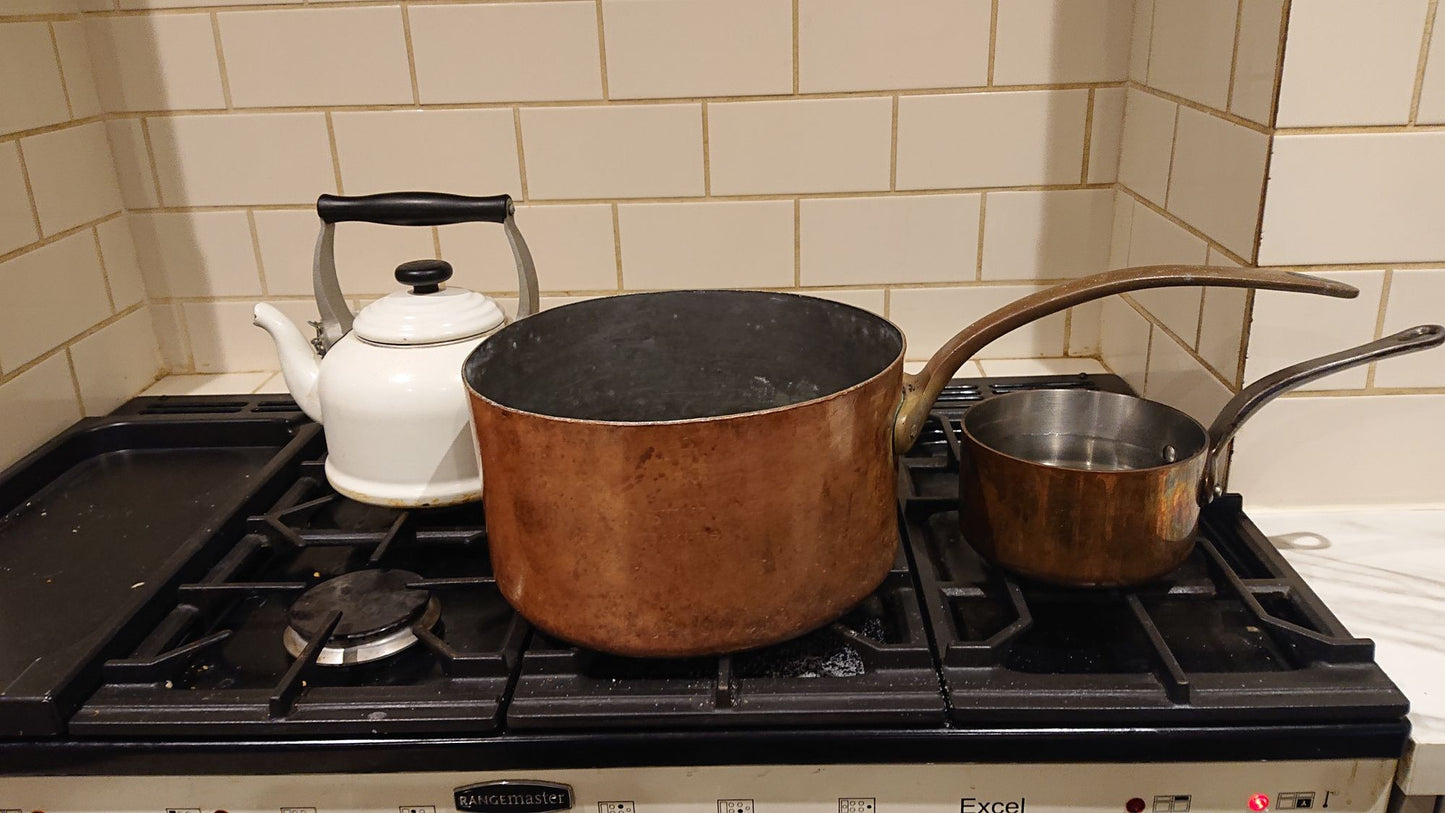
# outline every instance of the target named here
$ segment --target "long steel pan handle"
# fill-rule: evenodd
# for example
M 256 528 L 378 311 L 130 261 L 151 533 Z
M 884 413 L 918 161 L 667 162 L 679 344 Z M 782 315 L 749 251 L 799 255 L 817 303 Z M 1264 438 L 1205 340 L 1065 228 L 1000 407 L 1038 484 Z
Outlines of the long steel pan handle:
M 958 333 L 934 354 L 920 372 L 904 377 L 903 396 L 894 424 L 894 453 L 903 455 L 916 440 L 933 402 L 958 369 L 982 348 L 1012 330 L 1067 308 L 1111 295 L 1143 289 L 1186 286 L 1219 286 L 1276 290 L 1348 298 L 1358 297 L 1358 290 L 1346 284 L 1327 279 L 1283 271 L 1184 265 L 1159 265 L 1123 269 L 1088 276 L 1036 292 L 984 316 Z
M 1228 402 L 1211 424 L 1209 430 L 1209 449 L 1201 495 L 1203 501 L 1208 502 L 1220 493 L 1218 463 L 1228 446 L 1244 423 L 1260 409 L 1279 396 L 1302 385 L 1334 373 L 1385 358 L 1421 351 L 1445 344 L 1445 325 L 1420 325 L 1359 346 L 1298 363 L 1262 377 L 1241 391 Z

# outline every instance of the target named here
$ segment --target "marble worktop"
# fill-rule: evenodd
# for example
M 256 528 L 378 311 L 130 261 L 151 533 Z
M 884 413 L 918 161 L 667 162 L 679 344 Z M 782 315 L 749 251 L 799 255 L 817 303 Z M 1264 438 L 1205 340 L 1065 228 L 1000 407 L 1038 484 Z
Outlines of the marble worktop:
M 1376 641 L 1376 660 L 1409 699 L 1413 739 L 1397 775 L 1397 782 L 1408 795 L 1445 795 L 1445 509 L 1354 509 L 1347 511 L 1250 511 L 1246 502 L 1247 513 L 1352 634 Z

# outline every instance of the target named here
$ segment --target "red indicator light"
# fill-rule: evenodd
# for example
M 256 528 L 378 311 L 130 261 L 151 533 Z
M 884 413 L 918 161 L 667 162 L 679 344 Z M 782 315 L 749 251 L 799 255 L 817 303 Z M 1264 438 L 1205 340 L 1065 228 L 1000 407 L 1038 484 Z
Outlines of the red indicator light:
M 1249 810 L 1257 812 L 1263 811 L 1269 808 L 1270 804 L 1270 799 L 1268 795 L 1260 793 L 1256 793 L 1249 798 L 1248 803 Z
M 1125 805 L 1125 810 L 1129 813 L 1142 813 L 1146 806 L 1145 800 L 1141 798 L 1136 797 L 1128 800 Z

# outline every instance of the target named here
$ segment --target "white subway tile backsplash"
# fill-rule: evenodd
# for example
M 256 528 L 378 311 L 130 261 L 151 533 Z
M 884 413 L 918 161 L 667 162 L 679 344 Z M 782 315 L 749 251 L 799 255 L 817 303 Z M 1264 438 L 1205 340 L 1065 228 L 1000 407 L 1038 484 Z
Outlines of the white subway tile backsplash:
M 335 179 L 324 113 L 303 113 L 204 115 L 147 119 L 160 183 L 160 193 L 165 206 L 313 203 L 319 193 L 335 191 Z
M 1445 455 L 1445 424 L 1438 419 L 1445 411 L 1445 394 L 1421 395 L 1309 397 L 1279 399 L 1260 411 L 1242 428 L 1231 464 L 1230 489 L 1247 495 L 1251 505 L 1263 508 L 1319 506 L 1334 509 L 1359 505 L 1441 504 L 1445 499 L 1438 463 Z
M 718 103 L 708 105 L 711 193 L 720 195 L 741 194 L 887 190 L 889 182 L 892 101 L 887 98 L 836 99 Z
M 1416 133 L 1275 135 L 1258 261 L 1261 266 L 1327 263 L 1434 261 L 1445 257 L 1445 229 L 1440 228 L 1440 212 L 1445 209 L 1445 131 Z
M 1186 413 L 1207 427 L 1232 396 L 1231 390 L 1223 384 L 1186 350 L 1166 334 L 1155 332 L 1150 349 L 1147 380 L 1144 392 L 1145 397 L 1166 404 Z
M 395 266 L 410 260 L 436 257 L 431 228 L 389 226 L 366 223 L 337 223 L 335 239 L 335 256 L 339 281 L 346 296 L 381 295 L 401 289 L 394 277 Z M 312 267 L 314 247 L 320 224 L 314 209 L 300 210 L 263 210 L 253 213 L 267 296 L 313 296 Z M 475 278 L 468 279 L 458 266 L 453 282 L 464 287 L 475 287 Z
M 792 285 L 794 269 L 794 214 L 792 201 L 629 204 L 618 206 L 619 229 L 624 283 L 627 289 L 680 289 L 706 287 L 786 287 Z
M 267 333 L 253 324 L 253 304 L 249 302 L 197 302 L 182 304 L 182 308 L 197 372 L 248 372 L 276 370 L 280 367 L 275 346 Z M 305 335 L 314 335 L 314 330 L 306 322 L 319 319 L 314 300 L 275 301 L 271 303 L 288 316 Z
M 47 237 L 113 213 L 122 209 L 122 200 L 104 127 L 99 121 L 28 137 L 20 141 L 42 230 Z
M 1140 266 L 1181 263 L 1188 264 L 1203 264 L 1207 257 L 1207 243 L 1145 206 L 1136 203 L 1131 220 L 1129 266 Z M 1198 329 L 1202 290 L 1197 287 L 1175 287 L 1139 291 L 1129 294 L 1165 326 L 1192 347 Z
M 1392 272 L 1383 324 L 1383 335 L 1390 335 L 1410 327 L 1423 324 L 1445 324 L 1445 269 L 1400 269 Z M 1445 350 L 1436 349 L 1396 358 L 1377 363 L 1373 382 L 1375 387 L 1445 387 Z
M 1180 108 L 1168 196 L 1168 210 L 1238 255 L 1247 258 L 1253 256 L 1269 146 L 1269 136 L 1192 108 Z
M 1098 299 L 1070 309 L 1069 314 L 1069 333 L 1065 355 L 1079 357 L 1098 357 L 1100 349 L 1100 339 L 1102 304 Z
M 882 289 L 830 289 L 808 288 L 799 291 L 799 293 L 846 304 L 866 310 L 880 316 L 886 316 L 886 292 Z
M 602 92 L 596 3 L 591 0 L 569 0 L 565 2 L 531 3 L 482 3 L 458 5 L 415 5 L 407 8 L 420 102 L 427 104 L 445 103 L 600 99 Z
M 1148 85 L 1220 110 L 1227 105 L 1237 19 L 1238 0 L 1155 0 L 1148 77 Z
M 902 189 L 1002 186 L 1079 183 L 1087 102 L 1087 90 L 1050 90 L 909 96 L 899 100 L 897 147 L 897 188 Z
M 1418 105 L 1416 122 L 1423 124 L 1436 124 L 1445 123 L 1445 33 L 1437 17 L 1436 27 L 1432 32 Z
M 283 376 L 278 373 L 256 372 L 250 373 L 189 374 L 167 376 L 158 381 L 143 392 L 143 396 L 183 396 L 244 394 L 254 392 L 272 394 L 287 394 Z
M 0 302 L 5 302 L 6 318 L 0 320 L 0 370 L 10 371 L 42 355 L 111 315 L 111 308 L 93 234 L 87 230 L 61 239 L 0 264 Z
M 1168 190 L 1171 158 L 1173 154 L 1175 128 L 1179 105 L 1144 91 L 1131 88 L 1127 90 L 1122 131 L 1122 142 L 1118 168 L 1118 180 L 1133 191 L 1159 205 L 1164 204 Z
M 130 215 L 136 251 L 150 296 L 159 298 L 170 297 L 259 296 L 261 289 L 249 224 L 244 212 L 237 211 L 134 213 Z
M 1083 190 L 992 192 L 987 194 L 983 240 L 982 279 L 1054 279 L 1082 276 L 1106 270 L 1108 265 L 1114 193 L 1112 189 Z
M 116 119 L 104 123 L 116 174 L 124 206 L 129 209 L 156 208 L 159 204 L 154 174 L 140 119 Z
M 1255 296 L 1245 367 L 1245 381 L 1251 381 L 1281 368 L 1369 341 L 1374 337 L 1385 273 L 1381 271 L 1342 271 L 1338 272 L 1311 272 L 1315 275 L 1347 283 L 1359 289 L 1361 294 L 1355 299 L 1338 299 L 1294 293 L 1259 291 Z M 1303 390 L 1364 388 L 1366 381 L 1366 367 L 1356 367 L 1303 386 Z
M 350 195 L 416 189 L 475 195 L 522 194 L 513 112 L 506 109 L 490 110 L 421 110 L 374 112 L 336 112 L 332 117 L 343 188 Z
M 0 435 L 0 467 L 10 465 L 82 417 L 65 352 L 56 354 L 0 386 L 0 424 L 6 428 Z
M 22 247 L 38 239 L 39 235 L 26 189 L 18 148 L 16 142 L 0 143 L 0 256 Z
M 168 372 L 184 371 L 192 369 L 191 355 L 181 305 L 170 303 L 152 302 L 148 307 L 157 339 L 160 356 L 163 365 Z
M 541 291 L 579 291 L 612 290 L 618 287 L 616 247 L 611 206 L 604 204 L 578 205 L 524 205 L 517 206 L 515 217 L 519 230 L 523 233 L 534 258 Z M 456 266 L 458 283 L 476 290 L 501 292 L 517 290 L 517 277 L 513 255 L 501 229 L 489 224 L 461 224 L 439 228 L 441 256 Z
M 95 230 L 115 310 L 120 311 L 145 299 L 146 292 L 128 217 L 122 216 L 97 225 Z
M 1127 267 L 1129 263 L 1129 252 L 1131 236 L 1133 211 L 1136 205 L 1134 198 L 1126 192 L 1116 187 L 1113 204 L 1113 219 L 1110 238 L 1109 265 L 1110 270 Z
M 216 14 L 232 103 L 237 107 L 411 103 L 414 99 L 400 6 L 269 10 L 226 12 Z
M 1154 326 L 1125 301 L 1117 297 L 1111 297 L 1103 301 L 1100 323 L 1100 357 L 1109 368 L 1124 379 L 1136 393 L 1142 393 L 1145 387 L 1150 344 Z M 1168 340 L 1161 332 L 1160 341 Z
M 77 119 L 98 115 L 102 110 L 95 83 L 90 54 L 83 25 L 79 20 L 55 21 L 53 27 L 57 49 L 59 53 L 66 92 L 71 108 L 71 117 Z
M 791 93 L 793 77 L 792 34 L 792 3 L 784 0 L 602 0 L 602 9 L 606 46 L 609 97 L 615 99 L 747 95 Z
M 1403 124 L 1408 121 L 1428 0 L 1395 0 L 1387 5 L 1349 0 L 1312 0 L 1291 5 L 1282 78 L 1279 93 L 1277 124 L 1281 127 L 1338 125 Z
M 306 0 L 118 0 L 119 8 L 124 10 L 143 9 L 193 8 L 200 7 L 224 6 L 277 5 L 302 5 Z M 101 5 L 105 9 L 110 9 L 116 0 L 81 0 L 81 2 Z
M 42 22 L 0 22 L 0 77 L 7 77 L 6 81 L 0 81 L 0 135 L 50 125 L 67 120 L 69 116 L 60 68 L 51 39 L 49 26 Z
M 1022 358 L 1020 359 L 988 359 L 978 362 L 985 376 L 993 377 L 1034 376 L 1074 376 L 1080 374 L 1105 374 L 1109 370 L 1093 358 Z
M 1248 290 L 1235 288 L 1211 287 L 1204 290 L 1198 349 L 1199 356 L 1226 380 L 1238 384 L 1241 350 L 1247 314 Z
M 1229 111 L 1260 124 L 1271 124 L 1271 109 L 1275 93 L 1284 0 L 1241 0 L 1239 29 L 1232 88 L 1229 103 Z
M 1155 0 L 1134 0 L 1133 9 L 1132 31 L 1130 41 L 1128 72 L 1129 79 L 1143 83 L 1147 82 Z
M 145 308 L 140 308 L 75 343 L 70 350 L 84 412 L 88 415 L 104 415 L 151 385 L 161 372 L 161 362 L 157 340 L 150 316 Z
M 1012 0 L 998 5 L 998 14 L 993 83 L 1003 85 L 1118 81 L 1127 78 L 1133 0 Z
M 1037 285 L 975 285 L 963 287 L 914 289 L 895 289 L 890 292 L 890 314 L 892 321 L 905 331 L 908 340 L 907 357 L 911 359 L 927 359 L 952 336 L 979 318 L 1022 297 L 1041 289 Z M 1061 357 L 1064 346 L 1064 313 L 1059 313 L 1018 328 L 984 348 L 976 358 L 982 360 L 997 358 Z
M 701 106 L 697 104 L 665 104 L 661 105 L 617 105 L 602 107 L 523 109 L 520 114 L 529 195 L 533 198 L 548 199 L 627 197 L 698 196 L 704 193 Z
M 1095 89 L 1094 96 L 1088 164 L 1086 179 L 1088 183 L 1112 183 L 1117 180 L 1120 155 L 1126 93 L 1125 87 Z
M 961 282 L 976 278 L 980 195 L 974 194 L 803 200 L 800 205 L 800 283 L 810 286 L 921 282 Z
M 94 72 L 97 88 L 103 107 L 109 112 L 210 109 L 225 107 L 216 43 L 209 14 L 168 14 L 88 18 L 84 21 L 93 64 L 104 68 Z
M 812 92 L 913 88 L 983 86 L 987 81 L 991 5 L 985 0 L 898 0 L 884 4 L 860 0 L 798 0 L 798 57 L 799 91 Z

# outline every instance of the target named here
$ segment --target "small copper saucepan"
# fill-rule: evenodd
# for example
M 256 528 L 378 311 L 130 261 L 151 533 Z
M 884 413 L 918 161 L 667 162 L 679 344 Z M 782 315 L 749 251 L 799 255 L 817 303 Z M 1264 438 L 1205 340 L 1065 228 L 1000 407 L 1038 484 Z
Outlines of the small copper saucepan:
M 1243 423 L 1261 407 L 1287 390 L 1335 372 L 1383 358 L 1433 348 L 1445 343 L 1445 327 L 1425 324 L 1370 343 L 1288 367 L 1258 380 L 1229 401 L 1208 429 L 1188 415 L 1164 404 L 1116 393 L 1081 390 L 1020 391 L 990 398 L 966 412 L 962 423 L 960 519 L 964 535 L 981 555 L 1009 570 L 1045 581 L 1072 586 L 1105 587 L 1137 585 L 1164 575 L 1182 563 L 1194 547 L 1200 509 L 1220 493 L 1217 471 L 1222 455 Z

